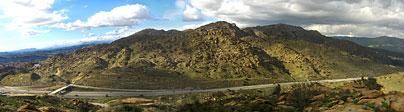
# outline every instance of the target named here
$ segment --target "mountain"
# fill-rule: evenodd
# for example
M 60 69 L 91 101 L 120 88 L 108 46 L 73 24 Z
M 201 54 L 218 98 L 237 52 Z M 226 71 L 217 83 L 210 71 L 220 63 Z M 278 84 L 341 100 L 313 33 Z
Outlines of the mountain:
M 79 45 L 77 46 L 72 46 L 58 49 L 50 50 L 38 50 L 23 52 L 9 52 L 6 54 L 0 55 L 0 64 L 2 64 L 14 62 L 37 62 L 42 61 L 53 55 L 60 53 L 67 53 L 65 54 L 71 53 L 75 50 L 76 50 L 85 46 L 87 45 Z
M 26 48 L 28 49 L 23 49 L 9 52 L 7 53 L 15 53 L 28 52 L 35 51 L 38 49 L 34 48 Z
M 60 45 L 48 47 L 39 49 L 35 48 L 29 48 L 17 50 L 4 52 L 0 52 L 0 56 L 7 55 L 20 54 L 36 52 L 44 52 L 56 50 L 56 51 L 58 50 L 62 50 L 72 48 L 79 46 L 84 46 L 94 44 L 111 43 L 112 41 L 110 40 L 106 40 L 108 41 L 98 41 L 82 42 L 78 43 L 80 44 L 72 45 Z M 69 53 L 71 53 L 70 51 Z
M 333 39 L 322 35 L 316 31 L 308 31 L 300 27 L 282 24 L 252 27 L 240 29 L 234 24 L 221 21 L 194 29 L 182 31 L 170 30 L 169 31 L 146 29 L 127 37 L 115 41 L 109 44 L 101 44 L 91 45 L 77 50 L 70 54 L 58 54 L 51 57 L 42 62 L 40 67 L 36 68 L 29 73 L 9 75 L 1 80 L 2 85 L 17 85 L 24 81 L 23 84 L 46 83 L 46 84 L 57 83 L 56 81 L 74 82 L 76 84 L 102 87 L 119 88 L 155 89 L 205 88 L 280 82 L 353 77 L 368 76 L 376 76 L 399 71 L 403 71 L 402 66 L 404 66 L 403 54 L 363 47 L 347 40 Z M 40 80 L 29 80 L 33 73 L 40 75 Z M 23 78 L 28 80 L 20 80 Z
M 391 37 L 384 36 L 375 38 L 357 37 L 334 37 L 332 38 L 348 40 L 356 43 L 363 46 L 374 48 L 383 49 L 391 51 L 400 53 L 404 53 L 404 39 L 397 38 L 395 37 Z
M 25 63 L 29 62 L 28 63 L 34 62 L 35 63 L 46 60 L 49 57 L 59 53 L 65 54 L 69 54 L 76 50 L 89 45 L 100 43 L 101 41 L 99 42 L 96 42 L 84 43 L 77 45 L 61 47 L 53 47 L 40 49 L 32 48 L 19 50 L 7 52 L 1 52 L 0 55 L 0 64 L 13 63 L 18 63 L 20 62 Z M 106 42 L 102 41 L 104 43 L 109 43 L 107 42 Z
M 71 45 L 59 45 L 48 47 L 41 49 L 40 49 L 41 51 L 48 50 L 54 50 L 62 48 L 70 47 L 74 46 L 87 45 L 97 44 L 110 43 L 113 41 L 111 40 L 95 40 L 97 41 L 92 41 L 84 42 L 80 41 L 82 42 L 79 42 L 79 44 Z
M 0 56 L 3 55 L 13 54 L 27 52 L 31 52 L 39 50 L 35 48 L 26 48 L 28 49 L 23 49 L 12 51 L 4 52 L 0 52 Z

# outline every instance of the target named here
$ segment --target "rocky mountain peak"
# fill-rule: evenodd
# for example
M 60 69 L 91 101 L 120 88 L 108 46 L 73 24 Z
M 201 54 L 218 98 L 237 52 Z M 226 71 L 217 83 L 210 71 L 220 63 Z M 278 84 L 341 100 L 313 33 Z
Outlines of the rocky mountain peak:
M 235 23 L 231 24 L 227 22 L 223 21 L 219 21 L 217 22 L 208 24 L 200 27 L 196 29 L 194 29 L 200 33 L 207 35 L 215 35 L 226 36 L 237 37 L 241 37 L 245 35 L 245 31 L 244 33 L 239 27 L 237 27 Z
M 134 34 L 137 35 L 169 35 L 169 34 L 181 32 L 177 30 L 169 30 L 167 31 L 163 30 L 149 29 L 145 29 L 140 31 Z
M 167 76 L 171 77 L 177 81 L 182 78 L 209 80 L 237 79 L 247 78 L 264 79 L 270 81 L 285 81 L 296 80 L 336 78 L 347 77 L 354 77 L 360 75 L 356 73 L 369 73 L 369 76 L 374 75 L 389 73 L 397 69 L 384 64 L 393 64 L 399 62 L 394 60 L 390 61 L 388 57 L 383 55 L 382 51 L 373 52 L 371 49 L 363 48 L 353 43 L 345 41 L 334 40 L 324 36 L 314 31 L 308 31 L 300 27 L 282 24 L 244 28 L 242 30 L 234 24 L 220 21 L 205 25 L 199 28 L 183 31 L 169 30 L 169 31 L 149 29 L 144 30 L 132 35 L 115 41 L 110 44 L 98 44 L 80 49 L 71 54 L 61 55 L 56 55 L 41 63 L 41 67 L 32 71 L 44 77 L 48 77 L 54 75 L 66 80 L 74 81 L 78 84 L 99 86 L 104 87 L 118 87 L 115 82 L 125 83 L 128 85 L 135 85 L 140 83 L 132 80 L 144 80 L 144 84 L 152 82 L 160 82 L 166 84 L 165 78 Z M 110 78 L 111 82 L 106 82 L 104 78 Z M 156 77 L 160 77 L 161 81 L 155 81 Z M 400 55 L 395 57 L 403 57 Z

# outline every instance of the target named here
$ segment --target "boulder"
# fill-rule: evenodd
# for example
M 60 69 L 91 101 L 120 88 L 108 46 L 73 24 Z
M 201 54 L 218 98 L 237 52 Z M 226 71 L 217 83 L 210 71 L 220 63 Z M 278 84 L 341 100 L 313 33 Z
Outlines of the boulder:
M 137 98 L 126 98 L 128 99 L 123 99 L 122 102 L 124 104 L 134 104 L 149 103 L 153 103 L 155 102 L 151 99 Z
M 330 109 L 329 109 L 324 112 L 373 112 L 375 111 L 371 108 L 364 105 L 358 105 L 351 103 L 347 103 L 343 105 L 335 105 Z
M 282 110 L 296 110 L 296 108 L 292 106 L 284 105 L 279 105 L 276 107 L 278 107 Z
M 382 91 L 374 90 L 365 90 L 360 92 L 362 93 L 360 94 L 364 95 L 359 99 L 369 99 L 378 98 L 376 97 L 384 96 L 384 93 Z
M 41 107 L 37 109 L 40 110 L 42 112 L 63 112 L 57 109 L 58 108 L 48 107 Z
M 238 102 L 232 101 L 230 102 L 229 102 L 223 105 L 226 106 L 241 106 L 243 105 Z
M 286 96 L 285 95 L 281 95 L 278 99 L 278 101 L 282 101 L 286 99 Z
M 40 112 L 34 105 L 28 104 L 23 106 L 22 106 L 17 109 L 17 112 Z
M 271 104 L 271 102 L 267 100 L 263 99 L 256 99 L 251 102 L 254 104 Z
M 183 100 L 177 100 L 176 103 L 181 104 L 183 103 Z
M 386 99 L 390 99 L 391 100 L 390 103 L 390 107 L 395 110 L 401 112 L 403 112 L 404 110 L 404 95 L 390 95 L 392 96 L 387 96 Z
M 321 99 L 323 99 L 327 96 L 325 94 L 322 94 L 315 96 L 310 100 L 315 101 Z
M 370 104 L 374 103 L 376 107 L 379 107 L 377 108 L 383 109 L 383 103 L 385 103 L 391 107 L 393 109 L 400 112 L 404 111 L 404 95 L 400 94 L 395 94 L 397 95 L 392 94 L 390 95 L 388 95 L 384 97 L 380 97 L 375 99 L 363 99 L 358 102 L 359 103 L 365 103 Z

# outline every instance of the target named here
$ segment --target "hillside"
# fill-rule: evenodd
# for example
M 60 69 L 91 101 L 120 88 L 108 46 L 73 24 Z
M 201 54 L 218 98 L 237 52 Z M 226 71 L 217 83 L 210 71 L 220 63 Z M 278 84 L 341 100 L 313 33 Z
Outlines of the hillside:
M 300 27 L 293 26 L 282 24 L 278 24 L 276 25 L 262 26 L 247 28 L 244 29 L 245 32 L 249 32 L 252 36 L 243 37 L 243 39 L 255 46 L 262 48 L 269 54 L 274 56 L 283 61 L 286 67 L 291 73 L 297 75 L 293 77 L 314 79 L 315 77 L 330 78 L 357 77 L 364 75 L 365 76 L 380 75 L 388 71 L 385 69 L 393 70 L 392 68 L 386 67 L 386 65 L 403 66 L 403 60 L 397 60 L 391 57 L 403 57 L 403 54 L 363 47 L 352 42 L 344 40 L 333 39 L 325 36 L 316 31 L 307 31 Z
M 220 21 L 197 28 L 183 31 L 169 30 L 169 31 L 146 29 L 127 37 L 115 41 L 110 44 L 100 44 L 88 46 L 75 51 L 70 54 L 58 54 L 41 63 L 41 67 L 30 72 L 37 74 L 41 77 L 31 83 L 39 83 L 61 81 L 68 83 L 73 82 L 80 85 L 85 85 L 118 88 L 162 89 L 173 88 L 203 88 L 246 85 L 252 84 L 322 79 L 367 76 L 374 76 L 401 71 L 404 64 L 404 60 L 396 60 L 404 57 L 404 55 L 387 51 L 363 47 L 352 42 L 326 37 L 315 31 L 307 31 L 300 27 L 281 24 L 265 26 L 260 26 L 241 29 L 235 25 Z M 5 85 L 18 83 L 18 78 L 30 76 L 28 74 L 9 75 L 2 79 L 1 83 Z
M 60 53 L 65 54 L 69 54 L 75 51 L 76 50 L 84 47 L 90 45 L 102 43 L 109 43 L 112 41 L 95 41 L 93 42 L 86 42 L 76 45 L 70 46 L 66 46 L 60 47 L 62 46 L 57 46 L 46 48 L 39 49 L 31 48 L 13 51 L 5 52 L 0 52 L 0 65 L 14 66 L 21 65 L 25 63 L 37 63 L 45 60 L 49 57 Z
M 404 39 L 397 38 L 393 37 L 382 36 L 382 37 L 373 38 L 359 37 L 334 37 L 332 38 L 348 40 L 356 43 L 363 46 L 374 48 L 382 49 L 391 51 L 400 53 L 404 53 Z
M 77 46 L 72 46 L 59 48 L 55 49 L 48 49 L 40 50 L 34 49 L 36 50 L 30 49 L 29 51 L 25 50 L 21 50 L 12 52 L 6 52 L 0 53 L 0 64 L 5 64 L 13 62 L 37 62 L 45 60 L 49 57 L 56 54 L 61 53 L 65 54 L 69 54 L 76 50 L 86 46 L 88 45 L 75 45 Z

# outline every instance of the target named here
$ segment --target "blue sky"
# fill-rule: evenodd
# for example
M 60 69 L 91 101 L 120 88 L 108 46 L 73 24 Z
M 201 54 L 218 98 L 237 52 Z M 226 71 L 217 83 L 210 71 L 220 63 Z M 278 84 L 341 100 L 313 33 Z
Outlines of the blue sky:
M 28 48 L 41 48 L 59 46 L 68 46 L 93 41 L 115 40 L 129 35 L 146 28 L 165 29 L 175 29 L 182 30 L 197 27 L 212 22 L 220 20 L 235 23 L 240 27 L 244 27 L 282 23 L 301 26 L 306 29 L 311 30 L 316 30 L 327 36 L 359 36 L 372 37 L 385 36 L 404 37 L 404 2 L 400 0 L 371 0 L 373 1 L 361 0 L 356 1 L 348 0 L 235 0 L 0 0 L 0 52 Z
M 9 3 L 0 3 L 1 5 L 0 15 L 7 16 L 7 4 L 19 5 L 23 7 L 29 7 L 27 10 L 39 10 L 38 13 L 45 13 L 44 16 L 50 16 L 54 18 L 59 17 L 63 19 L 45 20 L 50 22 L 50 24 L 40 25 L 22 20 L 21 24 L 34 24 L 24 27 L 20 27 L 17 25 L 13 25 L 13 21 L 16 21 L 21 18 L 24 19 L 27 17 L 23 16 L 4 17 L 0 16 L 0 52 L 28 48 L 40 48 L 58 46 L 62 46 L 78 44 L 82 42 L 101 40 L 114 40 L 134 33 L 145 28 L 166 29 L 182 29 L 186 25 L 200 24 L 209 20 L 215 21 L 216 19 L 206 17 L 202 20 L 192 21 L 184 21 L 181 14 L 185 9 L 176 5 L 177 1 L 175 0 L 84 0 L 38 0 L 44 3 L 34 3 L 29 0 L 16 0 Z M 114 21 L 111 25 L 101 26 L 94 25 L 89 28 L 85 26 L 79 26 L 79 28 L 73 30 L 66 27 L 55 27 L 59 24 L 64 24 L 73 23 L 78 20 L 84 22 L 88 22 L 87 19 L 103 11 L 108 13 L 109 12 L 120 7 L 124 9 L 121 10 L 138 10 L 142 11 L 133 13 L 141 13 L 146 15 L 132 14 L 135 16 L 139 15 L 139 17 L 129 17 L 136 20 L 130 21 L 121 20 L 120 16 L 130 15 L 130 11 L 121 13 L 122 15 L 110 13 L 111 14 L 105 14 L 106 17 L 111 17 L 111 19 L 99 20 L 94 23 L 103 23 L 112 19 Z M 9 11 L 9 13 L 21 13 L 21 15 L 30 15 L 23 12 L 13 11 Z M 26 4 L 38 4 L 37 9 L 34 8 Z M 48 5 L 52 8 L 44 10 L 40 8 L 45 7 Z M 27 2 L 22 5 L 17 2 Z M 136 8 L 143 6 L 144 10 Z M 39 21 L 45 18 L 35 18 Z M 120 21 L 125 22 L 132 22 L 130 23 L 119 23 Z M 50 1 L 47 5 L 45 1 Z M 28 21 L 37 21 L 35 20 L 25 20 Z M 140 17 L 147 15 L 149 17 Z M 105 33 L 110 32 L 109 35 Z M 138 20 L 135 18 L 141 18 Z

